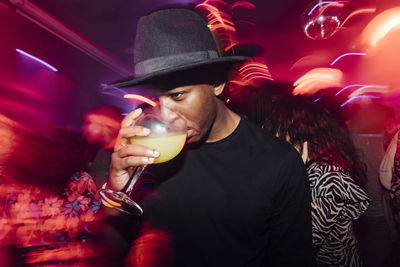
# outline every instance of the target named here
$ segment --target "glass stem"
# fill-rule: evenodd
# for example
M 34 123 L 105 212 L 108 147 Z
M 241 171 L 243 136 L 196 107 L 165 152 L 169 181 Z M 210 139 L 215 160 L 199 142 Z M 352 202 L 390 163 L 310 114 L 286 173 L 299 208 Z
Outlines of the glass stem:
M 144 169 L 145 169 L 146 165 L 142 165 L 144 166 L 137 166 L 133 172 L 129 179 L 121 191 L 122 192 L 123 192 L 130 196 L 132 192 L 134 186 L 138 180 Z

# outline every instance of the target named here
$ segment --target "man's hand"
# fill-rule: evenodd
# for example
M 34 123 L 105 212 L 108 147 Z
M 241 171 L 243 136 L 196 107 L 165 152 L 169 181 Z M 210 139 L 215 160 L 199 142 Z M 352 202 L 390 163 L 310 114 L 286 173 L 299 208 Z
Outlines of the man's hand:
M 158 151 L 147 147 L 130 143 L 130 138 L 136 136 L 147 136 L 150 134 L 150 130 L 141 126 L 134 125 L 142 112 L 142 109 L 136 109 L 126 116 L 121 123 L 121 128 L 119 132 L 112 156 L 110 168 L 110 175 L 107 183 L 107 187 L 116 191 L 120 191 L 128 181 L 136 166 L 152 164 L 155 158 L 160 155 Z

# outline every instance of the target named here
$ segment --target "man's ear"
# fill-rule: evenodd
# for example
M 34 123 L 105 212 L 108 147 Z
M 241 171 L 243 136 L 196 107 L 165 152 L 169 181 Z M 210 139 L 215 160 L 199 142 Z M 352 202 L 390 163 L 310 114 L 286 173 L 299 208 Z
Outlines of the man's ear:
M 214 87 L 214 94 L 217 96 L 219 96 L 223 91 L 226 83 L 223 83 Z

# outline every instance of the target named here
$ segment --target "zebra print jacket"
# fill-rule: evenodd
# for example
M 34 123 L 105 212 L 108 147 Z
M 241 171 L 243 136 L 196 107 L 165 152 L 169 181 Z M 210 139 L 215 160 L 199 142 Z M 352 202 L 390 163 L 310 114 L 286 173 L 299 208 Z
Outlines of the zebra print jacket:
M 357 249 L 357 242 L 353 232 L 353 221 L 361 216 L 367 210 L 369 203 L 369 198 L 365 192 L 358 186 L 345 170 L 337 166 L 325 165 L 316 165 L 308 168 L 308 174 L 310 182 L 312 197 L 312 235 L 313 241 L 314 259 L 318 266 L 349 266 L 353 267 L 362 266 L 362 262 Z

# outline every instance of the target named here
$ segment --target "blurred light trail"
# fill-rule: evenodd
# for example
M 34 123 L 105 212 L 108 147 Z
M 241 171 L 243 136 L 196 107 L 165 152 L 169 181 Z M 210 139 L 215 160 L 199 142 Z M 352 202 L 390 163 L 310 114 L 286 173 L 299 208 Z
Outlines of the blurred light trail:
M 360 9 L 355 11 L 348 15 L 344 21 L 342 22 L 341 26 L 342 28 L 344 24 L 352 17 L 359 14 L 362 14 L 375 13 L 376 9 L 377 8 L 366 8 L 364 9 Z
M 40 63 L 53 71 L 55 72 L 59 71 L 57 69 L 46 62 L 28 53 L 24 51 L 19 49 L 15 49 L 17 52 Z
M 326 63 L 326 58 L 331 56 L 330 54 L 325 51 L 314 51 L 312 54 L 304 56 L 296 61 L 290 68 L 289 71 L 293 70 L 297 68 L 306 68 L 308 69 L 313 66 L 320 65 L 325 65 Z
M 230 4 L 225 1 L 221 0 L 207 0 L 195 6 L 196 9 L 202 9 L 206 11 L 207 15 L 206 17 L 211 31 L 218 36 L 222 44 L 221 50 L 227 52 L 233 47 L 239 44 L 239 41 L 237 37 L 236 32 L 235 23 L 233 22 L 232 13 L 235 8 L 242 7 L 250 10 L 255 8 L 255 5 L 249 2 L 241 0 Z M 238 22 L 249 24 L 254 27 L 254 23 L 242 20 Z
M 251 10 L 255 8 L 255 5 L 252 3 L 245 1 L 239 1 L 232 3 L 229 8 L 231 10 L 232 10 L 238 7 L 241 7 Z
M 387 34 L 394 29 L 398 29 L 400 26 L 400 7 L 395 7 L 382 12 L 375 17 L 365 28 L 362 34 L 362 42 L 370 45 L 374 47 L 383 39 L 384 39 Z
M 238 44 L 236 36 L 236 30 L 233 23 L 231 15 L 223 11 L 217 7 L 217 4 L 221 4 L 223 6 L 227 6 L 227 2 L 220 0 L 207 0 L 195 6 L 195 8 L 199 9 L 203 9 L 210 13 L 207 16 L 207 21 L 210 26 L 210 30 L 214 33 L 218 33 L 220 38 L 222 42 L 228 42 L 224 45 L 223 49 L 225 52 L 229 50 L 234 46 Z
M 349 99 L 340 105 L 340 107 L 344 107 L 345 106 L 351 102 L 357 99 L 366 98 L 376 99 L 380 97 L 377 96 L 369 95 L 362 95 L 354 97 L 353 97 Z
M 140 95 L 134 94 L 127 94 L 123 96 L 125 97 L 124 98 L 128 99 L 132 99 L 141 101 L 146 103 L 154 107 L 156 106 L 156 102 L 155 102 L 152 100 L 146 97 Z
M 119 98 L 123 97 L 123 96 L 128 93 L 124 90 L 120 88 L 109 86 L 108 84 L 102 83 L 100 84 L 101 90 L 101 94 L 106 95 L 115 96 L 113 97 Z
M 337 96 L 338 95 L 349 88 L 354 87 L 368 86 L 364 84 L 351 84 L 353 85 L 349 85 L 343 88 L 335 94 Z
M 309 11 L 310 12 L 306 15 L 310 16 L 313 13 L 315 9 L 321 7 L 323 5 L 327 6 L 334 5 L 343 6 L 344 4 L 340 2 L 336 1 L 323 1 L 318 3 Z
M 355 97 L 366 93 L 386 93 L 386 91 L 388 88 L 388 86 L 378 85 L 366 85 L 368 86 L 364 86 L 356 90 L 352 93 L 349 96 L 349 98 Z
M 321 90 L 329 88 L 338 87 L 342 85 L 343 72 L 338 69 L 332 68 L 316 68 L 309 71 L 293 83 L 294 88 L 292 92 L 293 95 L 299 95 L 297 94 L 303 95 L 307 94 L 310 95 L 315 93 Z
M 11 1 L 0 1 L 1 2 L 8 2 L 11 4 L 11 8 L 18 14 L 29 20 L 45 30 L 69 44 L 99 62 L 103 64 L 112 70 L 125 76 L 129 75 L 133 72 L 131 68 L 109 52 L 99 46 L 81 34 L 77 32 L 30 1 L 28 0 L 13 0 Z
M 365 53 L 346 53 L 336 58 L 330 65 L 330 66 L 334 66 L 333 65 L 342 58 L 346 56 L 355 55 L 364 56 L 368 54 Z
M 230 81 L 229 82 L 229 83 L 234 84 L 241 85 L 239 86 L 253 85 L 257 85 L 258 82 L 268 80 L 274 80 L 269 71 L 268 67 L 263 61 L 261 58 L 253 58 L 252 60 L 243 64 L 238 71 L 238 77 Z
M 251 26 L 255 26 L 256 24 L 252 22 L 244 20 L 239 20 L 235 22 L 237 23 L 236 24 L 240 23 L 244 23 L 250 25 Z

